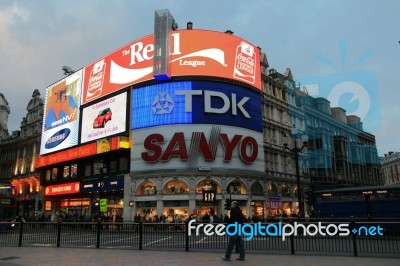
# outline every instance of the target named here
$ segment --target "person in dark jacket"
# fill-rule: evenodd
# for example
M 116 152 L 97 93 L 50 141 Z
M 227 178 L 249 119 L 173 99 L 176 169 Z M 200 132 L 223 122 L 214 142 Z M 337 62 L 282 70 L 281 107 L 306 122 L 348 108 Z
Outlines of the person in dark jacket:
M 231 256 L 232 251 L 235 245 L 236 245 L 240 255 L 240 257 L 236 259 L 244 261 L 245 259 L 245 253 L 243 240 L 242 236 L 238 233 L 235 235 L 229 236 L 228 245 L 224 257 L 222 257 L 222 260 L 227 261 L 229 261 Z M 238 201 L 232 201 L 231 204 L 231 208 L 230 215 L 229 224 L 235 224 L 236 222 L 239 224 L 243 224 L 243 215 L 238 205 Z

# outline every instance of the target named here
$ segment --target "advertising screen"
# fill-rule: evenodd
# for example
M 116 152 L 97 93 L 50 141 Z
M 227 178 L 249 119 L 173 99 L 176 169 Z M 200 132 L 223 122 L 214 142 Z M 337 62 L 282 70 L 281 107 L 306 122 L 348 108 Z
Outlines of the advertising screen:
M 180 125 L 162 126 L 140 129 L 132 131 L 132 140 L 133 146 L 131 150 L 131 172 L 136 173 L 140 173 L 157 170 L 157 171 L 166 170 L 193 170 L 232 171 L 242 171 L 264 173 L 264 163 L 263 140 L 262 133 L 247 129 L 229 126 L 212 125 L 203 124 L 199 125 Z
M 74 146 L 78 144 L 79 116 L 79 112 L 82 84 L 82 78 L 83 71 L 80 70 L 76 72 L 58 82 L 50 86 L 46 90 L 41 143 L 40 154 L 45 154 L 67 148 Z
M 260 93 L 237 86 L 228 84 L 214 82 L 192 81 L 183 81 L 181 82 L 162 83 L 132 90 L 132 110 L 131 121 L 132 129 L 136 129 L 161 125 L 178 124 L 211 124 L 228 125 L 246 128 L 262 132 L 262 115 Z
M 172 32 L 170 40 L 170 64 L 172 76 L 182 76 L 195 75 L 227 78 L 243 82 L 261 91 L 261 82 L 259 48 L 234 35 L 218 32 L 202 30 L 178 30 Z M 83 86 L 82 105 L 133 84 L 153 79 L 154 36 L 150 35 L 134 41 L 89 65 L 84 69 L 85 77 Z
M 87 107 L 82 110 L 81 143 L 84 143 L 120 133 L 126 131 L 126 121 L 127 114 L 126 110 L 127 106 L 127 92 L 108 98 L 102 101 Z
M 74 182 L 70 183 L 67 183 L 55 185 L 46 186 L 44 190 L 44 195 L 47 196 L 59 195 L 70 194 L 79 193 L 80 191 L 80 182 Z

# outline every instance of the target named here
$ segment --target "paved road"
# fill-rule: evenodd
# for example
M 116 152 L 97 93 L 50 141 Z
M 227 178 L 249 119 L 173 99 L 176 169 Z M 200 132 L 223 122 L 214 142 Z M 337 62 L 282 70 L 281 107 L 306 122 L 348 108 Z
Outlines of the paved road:
M 288 265 L 295 266 L 299 265 L 316 266 L 340 266 L 344 265 L 361 266 L 371 265 L 376 266 L 386 265 L 391 266 L 400 265 L 400 259 L 392 258 L 378 258 L 343 256 L 319 256 L 295 255 L 247 254 L 246 261 L 235 261 L 236 254 L 233 254 L 232 261 L 226 262 L 221 260 L 222 253 L 218 252 L 194 252 L 135 250 L 111 249 L 97 249 L 41 247 L 0 247 L 0 266 L 23 266 L 27 265 L 50 266 L 72 266 L 79 265 L 90 266 L 115 265 L 119 266 L 132 265 L 158 266 L 165 265 L 188 266 L 186 265 L 195 266 L 204 265 L 208 266 L 221 265 L 266 265 L 270 266 L 277 265 Z

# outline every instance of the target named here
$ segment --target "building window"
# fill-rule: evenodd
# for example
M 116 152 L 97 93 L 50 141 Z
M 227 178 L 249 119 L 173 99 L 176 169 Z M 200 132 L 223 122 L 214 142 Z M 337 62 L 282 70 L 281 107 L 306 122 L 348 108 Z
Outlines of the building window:
M 234 181 L 230 183 L 227 188 L 227 192 L 231 194 L 244 194 L 246 193 L 244 187 L 240 181 Z
M 196 192 L 197 194 L 201 194 L 204 192 L 202 191 L 213 190 L 216 192 L 218 191 L 218 184 L 211 180 L 202 180 L 196 187 L 195 193 Z
M 152 182 L 146 182 L 140 186 L 137 192 L 137 195 L 153 195 L 157 194 L 156 184 Z
M 174 181 L 170 181 L 164 188 L 164 194 L 184 194 L 189 193 L 189 188 L 183 181 L 179 180 L 172 180 Z
M 53 181 L 57 180 L 58 170 L 58 168 L 53 168 L 52 171 L 52 176 L 51 177 L 52 181 Z
M 51 181 L 52 171 L 53 170 L 46 170 L 45 177 L 46 182 L 47 182 Z
M 291 192 L 291 191 L 288 185 L 284 184 L 283 186 L 282 184 L 281 191 L 282 196 L 286 196 L 286 197 L 290 196 Z
M 258 182 L 254 182 L 256 183 L 253 183 L 251 187 L 251 191 L 253 195 L 262 195 L 264 194 L 262 185 Z
M 71 178 L 77 178 L 78 169 L 78 165 L 76 164 L 72 164 L 71 167 Z
M 120 158 L 120 163 L 119 170 L 122 171 L 127 171 L 128 169 L 128 158 L 122 157 L 124 158 Z
M 110 164 L 110 173 L 114 173 L 117 172 L 117 161 L 111 161 Z
M 91 163 L 85 163 L 84 170 L 84 176 L 87 177 L 91 175 Z
M 65 179 L 69 179 L 70 177 L 70 167 L 68 166 L 64 166 L 63 173 L 63 178 Z

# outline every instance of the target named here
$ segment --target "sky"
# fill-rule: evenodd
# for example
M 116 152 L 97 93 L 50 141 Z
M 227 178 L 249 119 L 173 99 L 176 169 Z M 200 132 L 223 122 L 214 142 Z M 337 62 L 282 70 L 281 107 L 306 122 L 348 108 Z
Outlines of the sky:
M 77 71 L 132 41 L 154 33 L 154 11 L 167 8 L 175 19 L 180 29 L 184 29 L 188 21 L 193 22 L 193 28 L 220 31 L 232 30 L 236 35 L 259 47 L 266 53 L 270 67 L 282 73 L 290 67 L 296 81 L 313 96 L 329 98 L 332 107 L 339 106 L 346 110 L 348 115 L 356 114 L 362 118 L 364 130 L 376 136 L 378 155 L 382 156 L 390 151 L 400 151 L 399 133 L 400 129 L 400 108 L 397 78 L 400 70 L 400 1 L 394 0 L 377 1 L 365 0 L 311 0 L 307 1 L 289 0 L 257 0 L 239 1 L 229 0 L 213 1 L 159 0 L 147 1 L 129 0 L 100 1 L 6 0 L 0 0 L 0 92 L 7 98 L 11 111 L 8 122 L 8 132 L 19 130 L 21 122 L 26 113 L 26 108 L 34 90 L 38 89 L 44 99 L 46 87 L 63 78 L 62 66 L 66 65 Z

